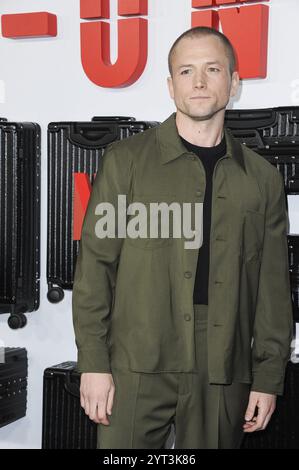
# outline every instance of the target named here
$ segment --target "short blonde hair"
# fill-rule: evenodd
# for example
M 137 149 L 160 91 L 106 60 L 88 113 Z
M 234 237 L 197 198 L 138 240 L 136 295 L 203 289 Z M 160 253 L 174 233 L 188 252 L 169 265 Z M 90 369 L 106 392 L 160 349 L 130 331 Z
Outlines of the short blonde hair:
M 235 51 L 229 39 L 222 33 L 212 28 L 204 26 L 199 26 L 190 29 L 186 31 L 178 37 L 172 46 L 169 52 L 168 57 L 168 64 L 169 72 L 172 78 L 173 74 L 172 63 L 173 57 L 176 47 L 181 40 L 185 38 L 195 38 L 212 35 L 219 38 L 222 42 L 227 52 L 227 56 L 229 60 L 230 75 L 232 75 L 236 68 L 236 64 L 237 60 Z

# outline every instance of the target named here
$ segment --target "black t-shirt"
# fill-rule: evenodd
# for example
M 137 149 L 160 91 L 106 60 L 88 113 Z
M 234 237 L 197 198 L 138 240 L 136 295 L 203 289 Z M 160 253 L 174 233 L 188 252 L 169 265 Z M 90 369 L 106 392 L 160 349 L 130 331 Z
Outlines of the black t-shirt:
M 193 304 L 208 304 L 208 291 L 209 269 L 209 255 L 211 216 L 212 179 L 212 178 L 215 165 L 218 159 L 226 154 L 226 144 L 225 135 L 224 134 L 221 142 L 217 145 L 213 147 L 203 147 L 192 144 L 180 136 L 183 143 L 187 150 L 195 153 L 200 158 L 205 170 L 206 176 L 206 188 L 203 209 L 203 243 L 199 250 L 193 296 Z

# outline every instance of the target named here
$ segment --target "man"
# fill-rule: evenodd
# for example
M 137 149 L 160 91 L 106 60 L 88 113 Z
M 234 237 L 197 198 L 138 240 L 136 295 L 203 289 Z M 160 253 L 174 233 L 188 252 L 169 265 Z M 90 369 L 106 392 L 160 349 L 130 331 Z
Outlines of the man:
M 81 404 L 88 416 L 98 424 L 98 448 L 162 448 L 174 423 L 176 448 L 239 448 L 244 433 L 265 429 L 275 408 L 276 395 L 282 395 L 285 370 L 292 336 L 292 316 L 287 253 L 287 216 L 283 180 L 278 170 L 257 154 L 239 143 L 224 126 L 225 109 L 231 97 L 237 93 L 239 81 L 233 48 L 226 37 L 212 28 L 198 27 L 187 31 L 176 40 L 169 54 L 169 92 L 178 110 L 158 127 L 108 146 L 96 177 L 84 221 L 73 289 L 73 311 L 81 385 Z M 117 198 L 120 194 L 128 197 L 127 204 L 140 201 L 148 208 L 151 202 L 203 204 L 203 239 L 201 248 L 185 248 L 186 236 L 149 238 L 98 238 L 95 233 L 99 203 L 108 202 L 117 208 Z

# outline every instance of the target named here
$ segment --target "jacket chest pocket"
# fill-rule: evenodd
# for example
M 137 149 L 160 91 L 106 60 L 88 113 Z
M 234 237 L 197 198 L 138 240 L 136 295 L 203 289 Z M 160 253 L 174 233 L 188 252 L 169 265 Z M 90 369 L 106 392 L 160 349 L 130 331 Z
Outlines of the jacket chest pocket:
M 173 232 L 171 203 L 175 202 L 175 195 L 167 194 L 153 195 L 135 195 L 133 199 L 127 221 L 127 243 L 133 247 L 145 250 L 152 250 L 166 247 L 172 244 L 173 240 Z
M 241 256 L 245 262 L 260 260 L 261 259 L 264 235 L 264 231 L 265 215 L 257 211 L 247 209 L 244 214 L 243 225 L 242 241 L 241 248 Z

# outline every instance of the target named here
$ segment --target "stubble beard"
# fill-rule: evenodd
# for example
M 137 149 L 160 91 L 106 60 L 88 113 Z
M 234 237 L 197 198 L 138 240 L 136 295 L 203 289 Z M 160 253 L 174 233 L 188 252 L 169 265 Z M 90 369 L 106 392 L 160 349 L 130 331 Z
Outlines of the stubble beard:
M 192 110 L 186 106 L 182 109 L 178 108 L 180 112 L 184 114 L 193 120 L 197 122 L 209 120 L 213 118 L 217 113 L 226 108 L 226 106 L 218 106 L 216 105 L 211 107 L 211 109 L 204 112 L 204 110 L 200 110 L 196 111 Z

